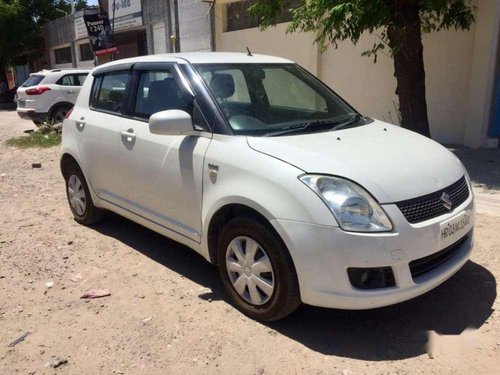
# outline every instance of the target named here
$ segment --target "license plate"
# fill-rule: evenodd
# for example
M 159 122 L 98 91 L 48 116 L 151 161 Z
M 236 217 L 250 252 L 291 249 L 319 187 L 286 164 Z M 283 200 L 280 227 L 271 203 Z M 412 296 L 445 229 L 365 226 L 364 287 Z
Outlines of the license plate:
M 473 221 L 472 211 L 468 210 L 470 211 L 465 211 L 454 217 L 440 224 L 440 227 L 438 239 L 438 246 L 440 250 L 451 245 L 467 234 L 472 227 Z
M 18 102 L 18 106 L 21 107 L 25 107 L 26 103 L 26 100 L 24 99 L 19 99 Z

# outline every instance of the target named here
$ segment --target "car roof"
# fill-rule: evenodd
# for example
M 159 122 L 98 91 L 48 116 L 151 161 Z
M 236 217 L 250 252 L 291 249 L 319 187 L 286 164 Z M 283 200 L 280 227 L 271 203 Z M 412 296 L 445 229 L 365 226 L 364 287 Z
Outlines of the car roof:
M 185 53 L 159 54 L 136 57 L 118 60 L 101 65 L 95 69 L 111 68 L 115 65 L 155 62 L 170 62 L 200 64 L 227 64 L 238 63 L 279 64 L 289 64 L 294 62 L 283 58 L 257 54 L 250 55 L 246 53 L 218 52 L 187 52 Z

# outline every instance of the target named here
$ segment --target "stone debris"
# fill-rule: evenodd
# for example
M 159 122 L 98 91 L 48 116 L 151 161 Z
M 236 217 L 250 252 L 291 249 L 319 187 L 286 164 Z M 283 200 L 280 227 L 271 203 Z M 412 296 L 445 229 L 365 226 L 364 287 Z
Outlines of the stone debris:
M 8 345 L 8 347 L 14 347 L 21 342 L 25 340 L 25 339 L 30 333 L 31 332 L 26 332 L 23 334 Z
M 111 292 L 107 289 L 89 289 L 79 298 L 84 299 L 92 299 L 106 297 L 111 295 Z
M 50 367 L 57 368 L 69 362 L 68 361 L 66 358 L 59 358 L 52 362 Z
M 70 278 L 70 281 L 75 282 L 81 281 L 83 279 L 80 273 L 75 273 L 77 274 L 73 274 Z

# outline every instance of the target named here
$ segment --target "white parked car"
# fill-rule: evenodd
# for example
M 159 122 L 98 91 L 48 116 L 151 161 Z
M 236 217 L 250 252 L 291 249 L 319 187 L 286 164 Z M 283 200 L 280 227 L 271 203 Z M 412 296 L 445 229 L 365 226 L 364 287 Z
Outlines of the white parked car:
M 42 121 L 47 120 L 57 123 L 62 122 L 66 114 L 73 106 L 79 93 L 80 89 L 90 70 L 86 69 L 55 69 L 53 70 L 43 70 L 33 74 L 17 89 L 17 113 L 21 118 L 30 119 L 36 124 L 40 124 Z
M 291 61 L 268 56 L 225 53 L 187 53 L 149 56 L 116 61 L 96 68 L 85 82 L 73 110 L 64 122 L 61 167 L 66 182 L 68 200 L 76 222 L 87 225 L 99 222 L 105 210 L 113 211 L 192 248 L 219 268 L 224 287 L 237 308 L 252 317 L 261 320 L 277 320 L 292 312 L 300 303 L 341 309 L 368 309 L 404 301 L 429 291 L 456 273 L 469 259 L 473 243 L 474 206 L 471 185 L 463 165 L 451 152 L 434 141 L 407 130 L 363 116 L 312 75 Z

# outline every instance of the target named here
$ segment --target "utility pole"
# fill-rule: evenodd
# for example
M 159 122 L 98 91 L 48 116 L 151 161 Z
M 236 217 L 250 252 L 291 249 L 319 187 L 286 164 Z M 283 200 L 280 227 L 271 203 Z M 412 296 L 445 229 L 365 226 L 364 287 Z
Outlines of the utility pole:
M 174 12 L 175 32 L 175 52 L 180 52 L 181 50 L 180 45 L 180 41 L 179 22 L 179 15 L 178 4 L 178 0 L 174 0 L 173 4 L 174 6 Z
M 172 9 L 171 2 L 172 1 L 168 0 L 166 1 L 167 13 L 167 34 L 168 48 L 168 52 L 170 53 L 174 52 L 173 39 L 173 35 L 172 18 Z

